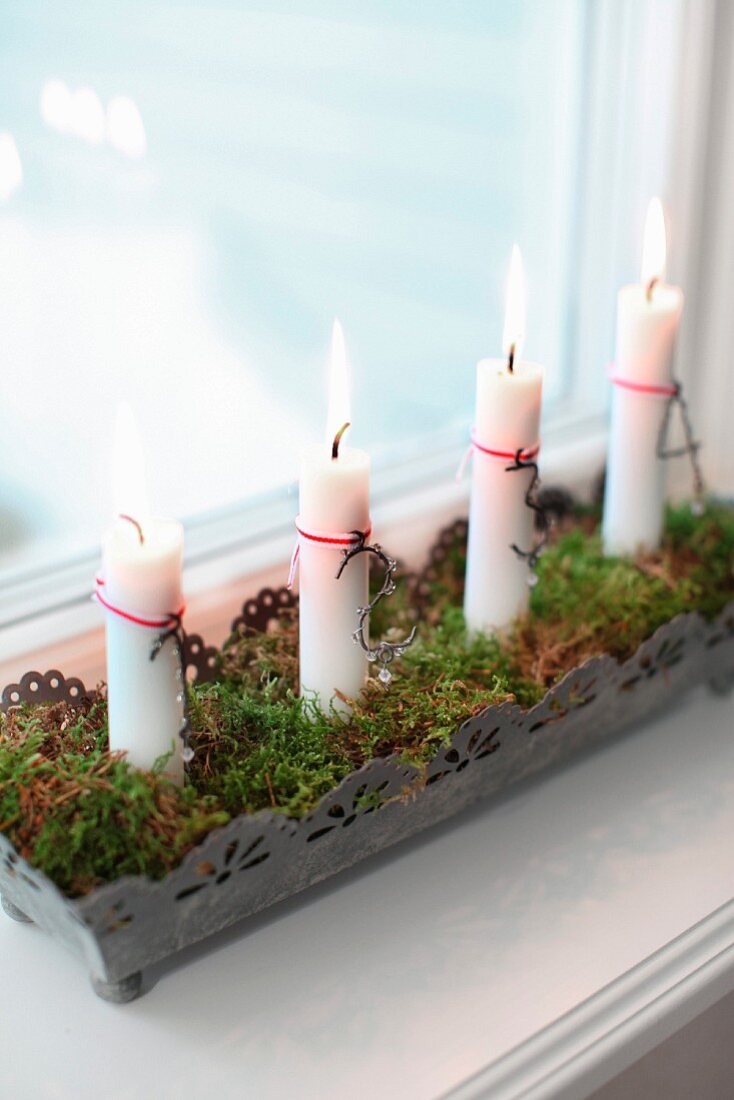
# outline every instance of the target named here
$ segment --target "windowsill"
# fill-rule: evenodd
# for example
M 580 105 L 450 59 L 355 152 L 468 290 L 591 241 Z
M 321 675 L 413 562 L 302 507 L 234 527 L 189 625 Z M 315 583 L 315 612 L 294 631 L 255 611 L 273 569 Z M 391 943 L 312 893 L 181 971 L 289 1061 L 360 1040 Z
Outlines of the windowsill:
M 8 920 L 0 922 L 5 987 L 22 990 L 26 1011 L 8 1008 L 2 1023 L 5 1040 L 15 1056 L 5 1068 L 7 1092 L 23 1096 L 38 1078 L 40 1049 L 43 1078 L 57 1094 L 96 1097 L 114 1079 L 131 1095 L 242 1094 L 273 1098 L 297 1091 L 307 1097 L 447 1096 L 460 1100 L 525 1096 L 580 1100 L 734 988 L 734 848 L 732 702 L 701 689 L 640 729 L 499 798 L 487 800 L 453 820 L 210 940 L 160 967 L 150 976 L 158 982 L 142 1001 L 119 1010 L 126 1041 L 109 1044 L 109 1017 L 90 992 L 83 970 L 52 941 Z M 84 1051 L 84 1074 L 74 1053 Z
M 221 644 L 244 600 L 264 587 L 284 584 L 293 543 L 293 520 L 296 509 L 295 493 L 238 509 L 187 526 L 185 584 L 187 595 L 187 631 L 200 634 L 209 644 Z M 0 632 L 0 688 L 32 669 L 60 668 L 65 674 L 78 676 L 90 686 L 104 677 L 104 637 L 98 608 L 88 599 L 97 559 L 91 556 L 0 590 L 0 608 L 4 624 Z M 467 511 L 469 478 L 457 483 L 454 477 L 465 441 L 455 435 L 441 448 L 377 473 L 373 487 L 373 520 L 378 539 L 410 569 L 421 565 L 439 529 Z M 578 495 L 587 495 L 604 462 L 606 436 L 601 418 L 581 427 L 558 426 L 547 435 L 544 445 L 542 471 L 544 484 L 562 484 Z

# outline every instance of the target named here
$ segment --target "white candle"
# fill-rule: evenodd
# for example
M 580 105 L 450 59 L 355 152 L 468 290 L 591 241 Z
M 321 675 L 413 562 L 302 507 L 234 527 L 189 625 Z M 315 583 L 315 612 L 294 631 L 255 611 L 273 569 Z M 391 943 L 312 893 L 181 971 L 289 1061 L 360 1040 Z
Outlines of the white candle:
M 527 564 L 511 547 L 529 550 L 534 542 L 533 514 L 525 502 L 525 495 L 532 479 L 532 471 L 506 471 L 518 449 L 530 452 L 538 446 L 543 374 L 540 365 L 519 359 L 524 327 L 524 287 L 519 249 L 515 245 L 511 262 L 503 344 L 505 355 L 504 359 L 484 359 L 478 363 L 471 492 L 464 609 L 467 626 L 471 632 L 486 632 L 506 626 L 527 607 L 529 595 Z
M 321 710 L 327 714 L 332 707 L 344 713 L 349 707 L 340 696 L 354 699 L 364 686 L 367 664 L 364 652 L 352 639 L 358 624 L 358 611 L 368 600 L 368 555 L 359 555 L 349 562 L 338 580 L 336 575 L 342 560 L 342 548 L 337 541 L 352 531 L 369 531 L 369 457 L 366 452 L 333 441 L 340 429 L 349 419 L 346 357 L 340 324 L 335 320 L 332 340 L 330 401 L 326 443 L 306 449 L 302 455 L 300 477 L 299 550 L 300 694 L 313 697 Z
M 657 444 L 673 379 L 672 362 L 675 341 L 683 305 L 683 295 L 681 289 L 664 283 L 666 248 L 664 217 L 659 199 L 652 199 L 649 205 L 644 238 L 641 283 L 622 287 L 618 296 L 616 350 L 610 433 L 603 520 L 603 541 L 606 554 L 631 555 L 640 550 L 656 548 L 660 543 L 664 516 L 665 473 L 664 461 L 657 457 Z
M 180 734 L 183 718 L 183 690 L 176 638 L 169 638 L 152 661 L 150 652 L 157 637 L 164 632 L 171 615 L 179 613 L 183 608 L 182 583 L 183 528 L 177 522 L 149 517 L 140 486 L 119 490 L 119 479 L 124 471 L 129 483 L 140 469 L 140 452 L 127 408 L 118 417 L 116 452 L 118 474 L 118 505 L 127 519 L 118 516 L 104 538 L 98 598 L 105 608 L 106 631 L 109 740 L 110 750 L 124 752 L 132 765 L 149 770 L 161 756 L 169 756 L 164 773 L 176 783 L 183 783 L 183 760 Z

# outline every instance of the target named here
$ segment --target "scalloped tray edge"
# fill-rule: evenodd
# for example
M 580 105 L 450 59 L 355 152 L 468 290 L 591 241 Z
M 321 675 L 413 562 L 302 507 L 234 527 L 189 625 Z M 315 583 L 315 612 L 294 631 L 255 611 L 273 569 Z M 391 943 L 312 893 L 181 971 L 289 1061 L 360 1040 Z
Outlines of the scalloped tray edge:
M 0 891 L 10 915 L 30 918 L 84 958 L 98 993 L 118 1002 L 139 994 L 141 969 L 447 818 L 474 802 L 558 763 L 640 721 L 689 687 L 708 681 L 722 690 L 734 683 L 734 601 L 709 623 L 696 612 L 683 614 L 660 627 L 627 661 L 621 663 L 608 655 L 591 658 L 549 689 L 542 701 L 528 710 L 509 702 L 492 705 L 463 722 L 454 736 L 423 769 L 402 762 L 397 755 L 370 761 L 345 778 L 300 821 L 269 811 L 241 815 L 208 835 L 161 881 L 127 875 L 74 900 L 67 897 L 44 875 L 19 856 L 6 837 L 0 834 Z M 44 675 L 31 672 L 3 692 L 3 706 L 50 691 L 54 698 L 75 698 L 85 690 L 80 681 L 52 670 Z M 189 637 L 205 661 L 212 652 L 197 636 Z M 364 804 L 379 799 L 377 810 Z

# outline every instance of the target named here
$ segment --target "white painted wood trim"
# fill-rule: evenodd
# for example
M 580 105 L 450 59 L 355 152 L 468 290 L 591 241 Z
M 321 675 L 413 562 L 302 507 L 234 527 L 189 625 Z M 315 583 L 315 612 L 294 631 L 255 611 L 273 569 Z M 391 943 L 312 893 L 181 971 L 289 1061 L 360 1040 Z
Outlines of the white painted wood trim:
M 447 1095 L 452 1100 L 521 1100 L 582 1100 L 734 989 L 734 898 L 564 1016 Z

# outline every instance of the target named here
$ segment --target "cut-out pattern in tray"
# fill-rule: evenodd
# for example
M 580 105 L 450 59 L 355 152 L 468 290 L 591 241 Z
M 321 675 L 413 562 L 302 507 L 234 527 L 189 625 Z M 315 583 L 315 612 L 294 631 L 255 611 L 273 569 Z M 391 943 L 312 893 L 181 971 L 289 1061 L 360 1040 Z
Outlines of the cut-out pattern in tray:
M 462 810 L 476 799 L 506 788 L 631 726 L 690 686 L 707 681 L 720 691 L 734 684 L 734 607 L 731 603 L 714 622 L 707 623 L 697 614 L 683 614 L 661 628 L 623 665 L 608 656 L 593 658 L 571 672 L 528 712 L 510 703 L 491 706 L 462 724 L 450 743 L 441 747 L 423 772 L 392 757 L 374 760 L 345 778 L 300 822 L 271 812 L 243 815 L 210 834 L 161 882 L 126 876 L 73 901 L 17 854 L 6 837 L 0 834 L 0 891 L 5 909 L 17 919 L 32 919 L 85 959 L 95 990 L 105 998 L 123 1002 L 139 995 L 143 968 Z M 74 701 L 85 692 L 84 685 L 53 670 L 44 675 L 32 672 L 4 690 L 0 704 L 4 710 L 23 701 Z M 268 589 L 246 603 L 232 627 L 236 630 L 266 629 L 281 608 L 295 606 L 292 594 Z M 216 650 L 192 635 L 189 639 L 189 664 L 197 679 L 211 679 Z M 442 547 L 463 533 L 456 528 L 442 534 Z

